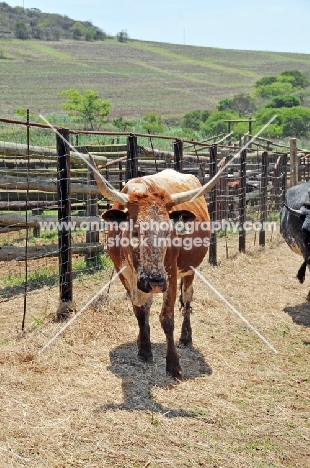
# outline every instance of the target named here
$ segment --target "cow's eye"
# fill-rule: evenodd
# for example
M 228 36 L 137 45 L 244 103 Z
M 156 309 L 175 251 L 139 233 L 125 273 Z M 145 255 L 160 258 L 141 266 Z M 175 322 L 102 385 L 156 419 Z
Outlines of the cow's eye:
M 138 231 L 133 231 L 132 233 L 132 237 L 138 237 L 139 235 Z

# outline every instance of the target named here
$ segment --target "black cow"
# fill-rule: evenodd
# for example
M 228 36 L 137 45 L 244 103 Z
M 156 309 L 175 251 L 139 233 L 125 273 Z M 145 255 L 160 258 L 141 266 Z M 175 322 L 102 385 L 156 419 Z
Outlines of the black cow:
M 292 187 L 287 191 L 286 198 L 286 202 L 282 209 L 281 216 L 281 227 L 280 227 L 283 237 L 291 249 L 296 253 L 303 256 L 304 261 L 296 275 L 301 284 L 305 281 L 305 276 L 307 265 L 310 270 L 310 182 L 306 182 Z M 310 291 L 307 297 L 308 302 L 310 300 Z

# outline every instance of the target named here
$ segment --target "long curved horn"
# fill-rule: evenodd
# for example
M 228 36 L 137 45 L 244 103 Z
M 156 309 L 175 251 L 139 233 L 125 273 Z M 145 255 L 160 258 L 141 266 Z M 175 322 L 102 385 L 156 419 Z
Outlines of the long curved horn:
M 98 187 L 102 195 L 109 200 L 118 202 L 123 205 L 127 203 L 129 198 L 127 194 L 120 192 L 119 192 L 113 188 L 111 188 L 107 185 L 107 181 L 103 178 L 98 169 L 92 156 L 89 154 L 90 165 L 91 165 L 94 177 Z
M 294 215 L 299 217 L 302 213 L 302 211 L 300 210 L 296 210 L 287 206 L 285 203 L 284 205 L 290 213 Z
M 220 178 L 223 174 L 221 173 L 224 171 L 219 171 L 212 179 L 203 186 L 202 187 L 185 192 L 175 193 L 171 195 L 172 200 L 174 201 L 174 205 L 176 205 L 189 201 L 194 201 L 194 199 L 202 196 L 209 192 L 216 184 Z

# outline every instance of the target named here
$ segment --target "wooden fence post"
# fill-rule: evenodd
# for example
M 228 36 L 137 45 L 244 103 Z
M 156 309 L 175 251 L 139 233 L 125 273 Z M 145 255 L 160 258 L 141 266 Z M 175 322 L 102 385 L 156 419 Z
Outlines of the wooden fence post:
M 209 252 L 209 263 L 215 266 L 217 265 L 217 238 L 216 233 L 213 228 L 215 225 L 215 221 L 217 221 L 217 188 L 218 187 L 214 186 L 210 193 L 209 210 L 211 225 L 210 243 Z M 217 145 L 212 145 L 210 148 L 210 157 L 209 170 L 210 180 L 216 175 L 217 169 Z
M 285 199 L 287 187 L 287 154 L 283 154 L 282 157 L 281 161 L 282 163 L 281 165 L 282 169 L 281 174 L 282 172 L 282 181 L 281 190 L 282 204 L 286 203 L 285 202 Z
M 98 200 L 97 196 L 92 195 L 88 193 L 86 204 L 86 217 L 94 216 L 98 216 Z M 89 226 L 86 232 L 86 244 L 99 243 L 99 231 Z M 87 171 L 87 185 L 92 185 L 97 186 L 94 179 L 92 170 L 88 166 Z M 92 262 L 95 257 L 94 253 L 91 252 L 85 256 L 86 263 Z M 99 217 L 98 220 L 99 223 Z
M 262 162 L 261 185 L 261 192 L 260 196 L 261 212 L 260 220 L 261 224 L 261 228 L 259 234 L 259 246 L 265 246 L 265 224 L 267 217 L 267 196 L 268 174 L 268 154 L 265 150 L 262 154 Z
M 290 187 L 291 187 L 297 184 L 299 180 L 298 167 L 297 146 L 297 139 L 295 138 L 291 138 L 290 141 Z
M 135 135 L 131 134 L 127 139 L 127 151 L 126 172 L 126 182 L 131 179 L 137 177 L 138 167 L 138 161 L 137 142 L 137 138 Z
M 240 183 L 239 206 L 239 218 L 240 222 L 239 231 L 239 252 L 245 252 L 246 242 L 246 235 L 245 231 L 244 226 L 246 219 L 246 154 L 247 154 L 246 150 L 242 150 L 240 157 Z
M 70 226 L 71 218 L 71 202 L 70 179 L 70 148 L 66 141 L 69 141 L 69 130 L 63 128 L 58 130 L 59 135 L 56 135 L 57 155 L 58 153 L 57 164 L 58 211 L 58 218 L 61 228 L 58 229 L 59 265 L 60 306 L 57 312 L 57 319 L 62 320 L 67 317 L 71 310 L 71 303 L 73 298 L 72 281 L 72 263 L 71 240 L 71 230 Z
M 179 172 L 183 172 L 183 142 L 180 140 L 175 140 L 174 143 L 174 169 Z

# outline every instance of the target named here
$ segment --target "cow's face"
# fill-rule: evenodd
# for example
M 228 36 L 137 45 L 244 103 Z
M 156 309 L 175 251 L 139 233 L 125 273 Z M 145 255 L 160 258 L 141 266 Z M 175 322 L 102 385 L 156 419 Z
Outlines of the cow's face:
M 171 214 L 173 203 L 169 195 L 165 192 L 150 193 L 133 193 L 129 195 L 129 200 L 125 207 L 109 210 L 103 215 L 103 219 L 109 222 L 114 222 L 110 227 L 109 232 L 110 240 L 117 241 L 116 236 L 119 236 L 119 246 L 121 252 L 137 277 L 137 288 L 146 293 L 161 293 L 166 291 L 168 281 L 165 261 L 168 249 L 174 248 L 176 257 L 177 251 L 173 246 L 173 240 L 176 236 L 172 220 L 178 219 L 179 213 L 175 211 Z M 172 258 L 168 261 L 176 261 L 176 258 Z M 118 230 L 115 229 L 117 219 Z

